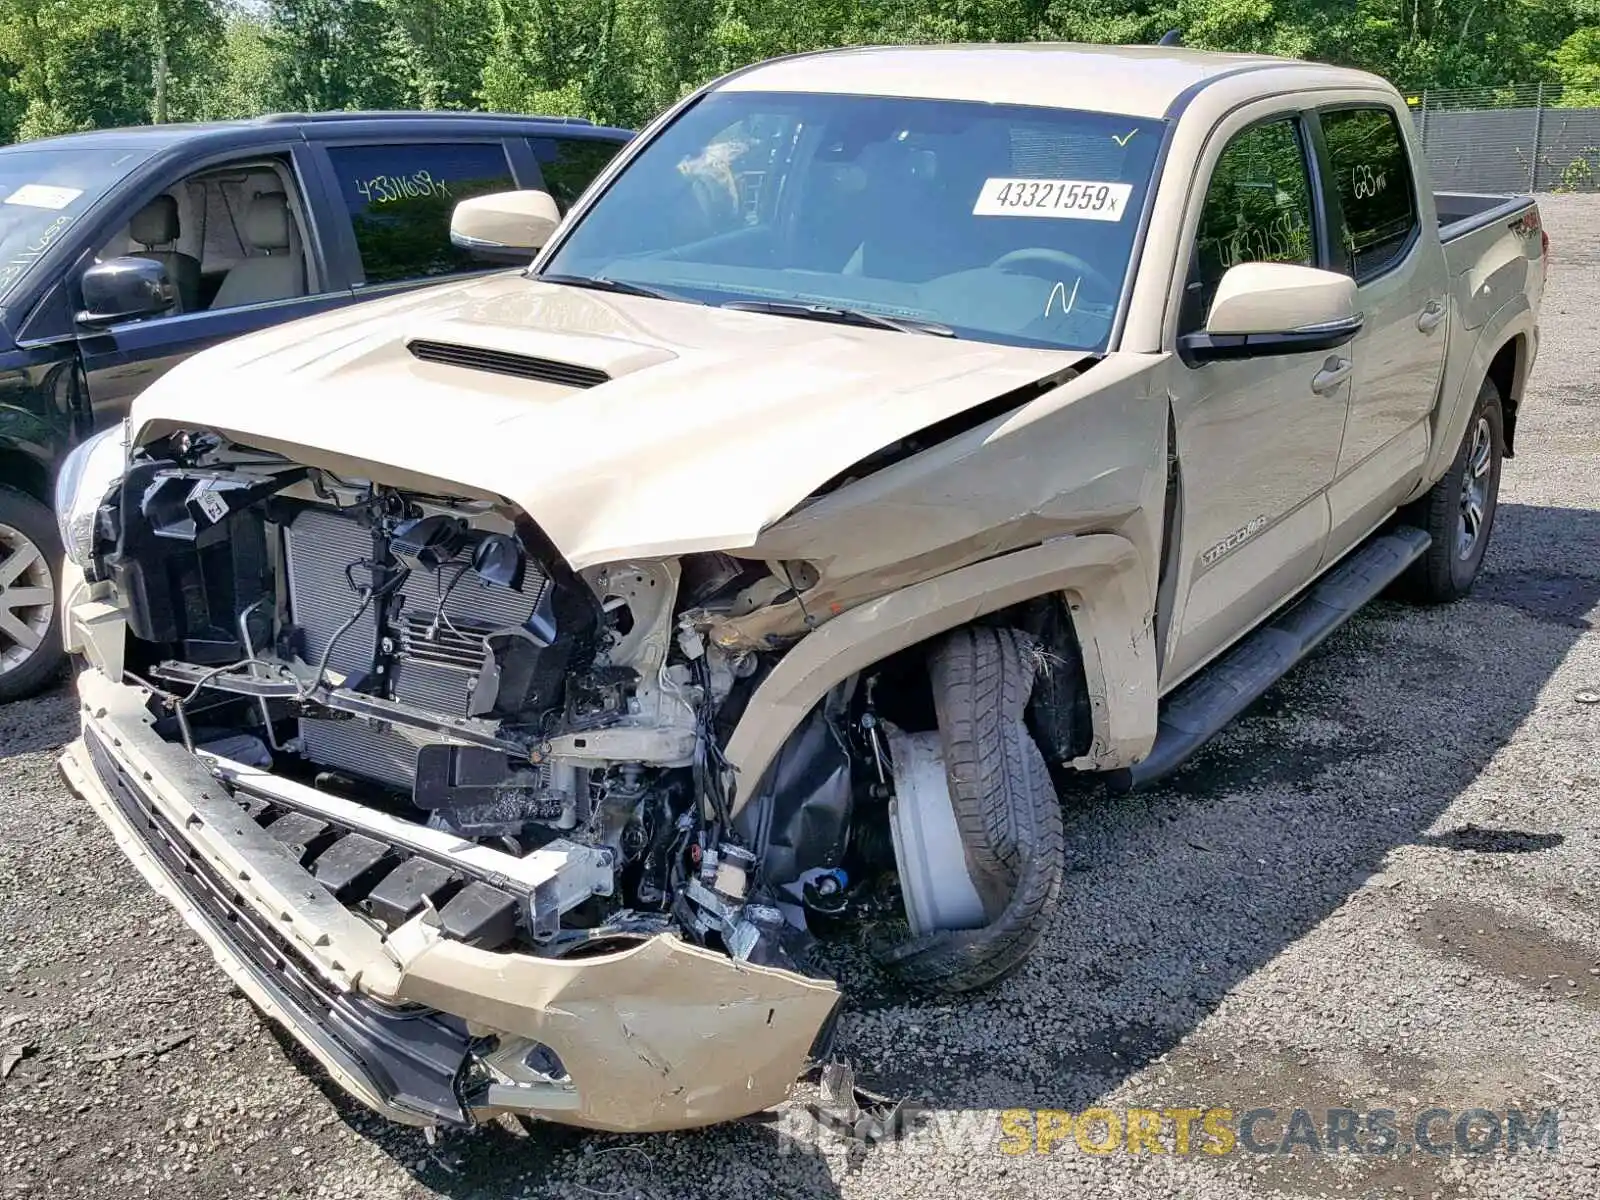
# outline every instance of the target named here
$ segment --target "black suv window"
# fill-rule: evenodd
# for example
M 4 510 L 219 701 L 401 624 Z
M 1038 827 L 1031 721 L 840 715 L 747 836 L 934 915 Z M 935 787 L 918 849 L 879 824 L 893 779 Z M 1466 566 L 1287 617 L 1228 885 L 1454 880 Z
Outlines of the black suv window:
M 530 139 L 547 189 L 557 203 L 563 215 L 621 148 L 623 143 L 591 138 L 535 137 Z
M 469 197 L 515 189 L 516 184 L 501 144 L 408 144 L 329 147 L 329 153 L 352 223 L 367 284 L 415 279 L 483 268 L 485 264 L 450 244 L 449 227 L 454 205 Z
M 1309 176 L 1298 119 L 1284 118 L 1255 125 L 1236 134 L 1217 161 L 1204 199 L 1180 324 L 1185 332 L 1201 327 L 1223 273 L 1242 262 L 1281 262 L 1312 266 L 1315 260 Z
M 1361 283 L 1394 264 L 1407 248 L 1418 221 L 1408 155 L 1394 112 L 1383 107 L 1328 111 L 1321 116 L 1333 180 L 1343 214 L 1341 238 L 1345 270 Z

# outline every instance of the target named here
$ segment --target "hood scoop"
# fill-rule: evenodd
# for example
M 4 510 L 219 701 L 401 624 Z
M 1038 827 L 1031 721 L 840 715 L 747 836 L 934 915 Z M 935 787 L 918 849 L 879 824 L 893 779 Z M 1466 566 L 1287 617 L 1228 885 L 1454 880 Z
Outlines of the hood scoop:
M 591 366 L 557 361 L 503 350 L 431 340 L 413 340 L 408 343 L 410 354 L 422 361 L 582 389 L 591 388 L 610 381 L 611 377 L 607 372 Z

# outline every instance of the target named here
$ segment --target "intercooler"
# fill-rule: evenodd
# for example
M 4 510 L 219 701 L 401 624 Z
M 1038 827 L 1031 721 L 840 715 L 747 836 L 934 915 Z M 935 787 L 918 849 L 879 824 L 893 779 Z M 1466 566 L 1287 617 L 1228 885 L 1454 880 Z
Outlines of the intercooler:
M 483 583 L 470 568 L 470 554 L 464 552 L 435 573 L 413 572 L 391 609 L 391 627 L 385 631 L 398 645 L 398 662 L 391 680 L 392 698 L 449 718 L 465 717 L 485 653 L 484 637 L 498 630 L 525 624 L 534 613 L 548 578 L 530 563 L 520 591 Z M 373 534 L 354 520 L 327 510 L 307 509 L 284 530 L 291 619 L 303 630 L 307 662 L 318 663 L 332 638 L 361 603 L 349 580 L 361 583 L 371 576 L 365 567 L 349 568 L 374 556 Z M 414 783 L 417 752 L 423 745 L 450 740 L 430 732 L 359 719 L 307 719 L 300 721 L 301 753 L 310 761 L 409 791 Z M 330 670 L 352 677 L 366 674 L 373 668 L 378 637 L 377 615 L 371 606 L 336 643 L 329 657 Z

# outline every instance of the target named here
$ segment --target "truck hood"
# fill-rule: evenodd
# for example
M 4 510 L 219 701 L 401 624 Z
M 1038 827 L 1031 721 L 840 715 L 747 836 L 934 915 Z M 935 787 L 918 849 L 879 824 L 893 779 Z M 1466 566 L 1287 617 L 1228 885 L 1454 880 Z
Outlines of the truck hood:
M 1009 391 L 1064 371 L 1087 357 L 1083 353 L 1025 349 L 744 312 L 546 284 L 510 272 L 427 289 L 281 326 L 201 353 L 168 373 L 136 401 L 131 418 L 137 444 L 176 428 L 210 428 L 247 444 L 344 473 L 433 480 L 508 499 L 530 516 L 575 569 L 625 558 L 744 548 L 815 489 L 875 450 Z M 420 358 L 430 343 L 450 362 Z

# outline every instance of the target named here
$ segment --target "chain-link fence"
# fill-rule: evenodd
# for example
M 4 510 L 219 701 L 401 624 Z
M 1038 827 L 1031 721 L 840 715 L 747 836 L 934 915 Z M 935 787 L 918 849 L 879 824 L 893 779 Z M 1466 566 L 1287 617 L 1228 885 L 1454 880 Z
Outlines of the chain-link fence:
M 1600 90 L 1565 88 L 1548 83 L 1490 88 L 1427 90 L 1407 96 L 1436 188 L 1449 191 L 1590 191 L 1600 189 Z

